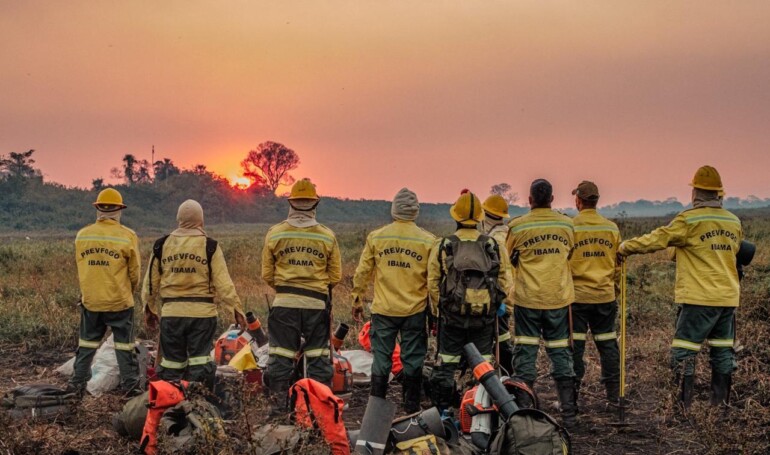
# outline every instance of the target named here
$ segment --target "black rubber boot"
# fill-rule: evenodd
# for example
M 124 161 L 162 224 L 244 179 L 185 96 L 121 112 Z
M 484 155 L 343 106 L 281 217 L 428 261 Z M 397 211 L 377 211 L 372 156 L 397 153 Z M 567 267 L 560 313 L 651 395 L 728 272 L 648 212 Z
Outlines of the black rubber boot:
M 77 397 L 82 399 L 86 392 L 86 383 L 79 383 L 69 382 L 65 389 L 65 393 L 70 394 L 75 394 Z
M 606 398 L 608 402 L 613 405 L 618 404 L 619 400 L 620 383 L 615 381 L 609 381 L 605 383 Z
M 404 376 L 403 383 L 403 409 L 408 414 L 412 414 L 421 411 L 420 402 L 420 396 L 422 384 L 422 376 Z
M 729 404 L 729 400 L 732 381 L 732 374 L 727 374 L 719 373 L 712 371 L 711 386 L 711 398 L 710 402 L 712 406 L 725 405 L 725 406 Z
M 574 428 L 577 424 L 577 410 L 575 388 L 575 383 L 573 378 L 556 380 L 557 391 L 560 404 L 560 410 L 564 427 L 568 429 Z
M 689 411 L 693 400 L 694 392 L 694 375 L 684 375 L 681 380 L 680 389 L 679 400 L 682 406 L 685 411 Z
M 380 376 L 374 375 L 371 376 L 370 391 L 370 395 L 384 399 L 386 399 L 387 392 L 388 388 L 388 376 Z
M 281 381 L 271 380 L 268 387 L 269 391 L 270 410 L 269 415 L 270 420 L 284 417 L 289 413 L 288 399 L 289 381 Z

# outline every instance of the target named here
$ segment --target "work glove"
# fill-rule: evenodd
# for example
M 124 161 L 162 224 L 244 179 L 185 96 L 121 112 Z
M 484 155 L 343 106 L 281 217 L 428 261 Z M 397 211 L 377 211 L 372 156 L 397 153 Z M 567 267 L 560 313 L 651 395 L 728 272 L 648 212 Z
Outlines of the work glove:
M 157 330 L 159 320 L 157 315 L 151 311 L 146 307 L 144 313 L 145 324 L 148 329 L 153 330 Z
M 501 317 L 505 316 L 506 311 L 507 307 L 506 304 L 502 303 L 498 308 L 497 313 L 496 312 L 497 317 Z
M 237 311 L 234 311 L 234 318 L 237 325 L 242 329 L 246 329 L 248 325 L 244 315 Z
M 357 323 L 361 323 L 363 322 L 364 314 L 364 310 L 363 306 L 357 305 L 359 306 L 355 305 L 352 308 L 352 316 L 353 320 Z

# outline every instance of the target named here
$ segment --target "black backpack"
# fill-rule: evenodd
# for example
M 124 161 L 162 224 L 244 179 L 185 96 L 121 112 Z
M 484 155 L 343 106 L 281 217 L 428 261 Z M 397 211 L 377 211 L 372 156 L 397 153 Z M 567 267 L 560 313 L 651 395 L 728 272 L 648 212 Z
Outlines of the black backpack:
M 152 260 L 149 267 L 149 293 L 152 294 L 152 268 L 156 259 L 159 263 L 158 271 L 161 276 L 163 272 L 162 261 L 162 254 L 163 246 L 170 235 L 166 235 L 156 240 L 153 246 Z M 218 244 L 216 240 L 206 237 L 206 256 L 208 269 L 209 291 L 211 291 L 211 287 L 212 267 L 211 263 L 213 256 L 216 251 Z
M 493 319 L 506 293 L 497 284 L 501 264 L 498 243 L 491 237 L 482 234 L 475 241 L 462 241 L 454 234 L 441 242 L 439 253 L 439 261 L 441 272 L 439 306 L 443 313 L 449 316 L 469 318 Z

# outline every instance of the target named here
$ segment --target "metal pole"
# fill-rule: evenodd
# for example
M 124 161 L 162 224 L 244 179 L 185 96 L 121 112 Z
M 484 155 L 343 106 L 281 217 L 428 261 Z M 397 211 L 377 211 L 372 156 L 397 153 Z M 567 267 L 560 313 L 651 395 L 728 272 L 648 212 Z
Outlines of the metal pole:
M 621 317 L 620 322 L 620 373 L 619 408 L 619 419 L 621 423 L 625 423 L 625 396 L 626 374 L 626 330 L 627 308 L 627 267 L 625 259 L 621 265 L 621 280 L 620 289 L 621 293 L 620 306 Z

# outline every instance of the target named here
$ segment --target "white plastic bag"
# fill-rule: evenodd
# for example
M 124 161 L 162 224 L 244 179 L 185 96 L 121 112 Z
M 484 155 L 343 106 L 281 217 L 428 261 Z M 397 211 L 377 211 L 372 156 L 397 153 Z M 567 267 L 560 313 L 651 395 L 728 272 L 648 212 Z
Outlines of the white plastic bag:
M 87 391 L 94 396 L 99 396 L 106 392 L 116 389 L 120 383 L 120 378 L 118 365 L 114 347 L 113 335 L 109 335 L 111 336 L 100 346 L 95 355 L 92 363 L 91 370 L 92 377 L 87 384 Z M 75 358 L 73 357 L 55 370 L 64 376 L 72 376 L 74 369 L 74 364 Z

